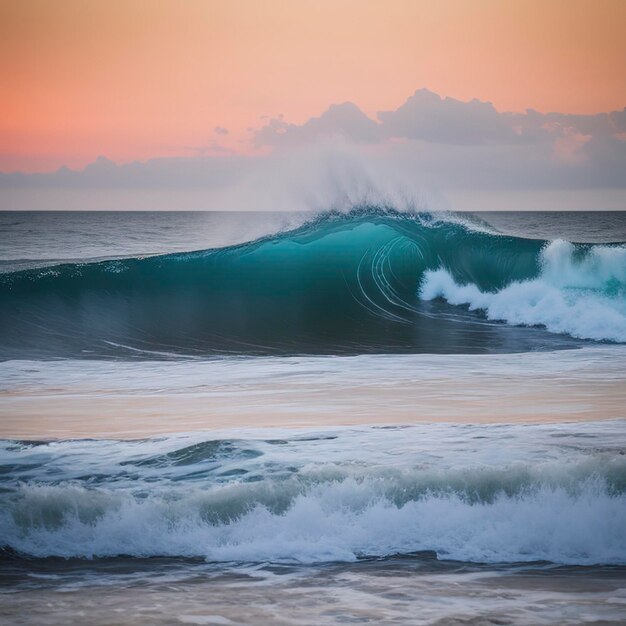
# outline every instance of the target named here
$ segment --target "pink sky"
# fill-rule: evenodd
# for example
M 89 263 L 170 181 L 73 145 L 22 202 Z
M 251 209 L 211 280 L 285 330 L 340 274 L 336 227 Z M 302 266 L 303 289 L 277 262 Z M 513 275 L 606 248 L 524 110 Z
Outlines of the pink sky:
M 336 102 L 353 101 L 373 118 L 378 110 L 395 109 L 419 86 L 466 101 L 474 97 L 493 102 L 498 110 L 535 110 L 589 113 L 622 109 L 626 103 L 626 3 L 621 0 L 519 0 L 510 3 L 491 0 L 449 0 L 442 2 L 391 0 L 269 0 L 199 1 L 110 0 L 105 2 L 22 0 L 0 6 L 0 72 L 3 84 L 0 106 L 0 170 L 49 171 L 63 165 L 80 167 L 102 154 L 119 162 L 156 157 L 234 152 L 246 154 L 254 152 L 249 128 L 260 128 L 266 116 L 284 115 L 287 121 L 301 124 Z

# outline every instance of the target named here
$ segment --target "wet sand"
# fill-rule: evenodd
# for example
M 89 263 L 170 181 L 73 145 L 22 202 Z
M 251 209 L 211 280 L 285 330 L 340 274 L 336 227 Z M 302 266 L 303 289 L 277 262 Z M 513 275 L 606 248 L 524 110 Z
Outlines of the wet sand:
M 40 626 L 88 622 L 93 625 L 134 624 L 193 624 L 197 625 L 272 624 L 284 626 L 302 626 L 313 623 L 324 624 L 366 623 L 473 625 L 498 624 L 621 624 L 626 614 L 625 569 L 621 568 L 503 567 L 497 570 L 468 565 L 424 561 L 419 558 L 396 558 L 386 560 L 303 568 L 296 566 L 241 567 L 227 573 L 205 565 L 155 559 L 153 563 L 129 563 L 119 559 L 106 563 L 65 563 L 64 573 L 41 583 L 42 587 L 31 589 L 17 581 L 5 587 L 6 594 L 0 593 L 0 616 L 9 623 Z M 31 565 L 39 575 L 48 573 L 48 566 Z
M 77 361 L 1 363 L 0 372 L 0 437 L 21 439 L 110 438 L 139 438 L 168 433 L 220 429 L 271 427 L 288 428 L 367 424 L 407 424 L 431 422 L 486 423 L 552 423 L 626 418 L 626 350 L 613 346 L 609 347 L 547 353 L 471 356 L 422 355 L 331 358 L 323 357 L 210 361 L 134 363 Z

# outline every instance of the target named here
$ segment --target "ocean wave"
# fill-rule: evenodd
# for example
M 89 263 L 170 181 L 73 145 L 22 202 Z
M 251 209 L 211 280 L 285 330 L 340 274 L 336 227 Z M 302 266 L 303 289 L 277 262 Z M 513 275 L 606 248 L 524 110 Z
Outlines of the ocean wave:
M 291 562 L 353 561 L 358 558 L 433 551 L 442 559 L 478 562 L 514 562 L 547 561 L 562 564 L 626 564 L 626 497 L 612 492 L 602 480 L 589 478 L 575 489 L 539 484 L 509 495 L 502 489 L 483 501 L 452 489 L 426 491 L 420 496 L 399 500 L 382 492 L 375 481 L 347 479 L 314 485 L 290 497 L 275 485 L 273 492 L 266 485 L 256 486 L 258 501 L 241 506 L 226 496 L 197 489 L 146 495 L 84 488 L 76 485 L 23 487 L 18 502 L 0 513 L 0 535 L 5 546 L 22 553 L 39 557 L 52 556 L 92 558 L 125 555 L 138 557 L 161 556 L 203 557 L 210 561 Z
M 471 310 L 483 310 L 490 320 L 501 320 L 511 324 L 532 326 L 541 325 L 556 333 L 566 333 L 577 338 L 626 342 L 626 246 L 599 246 L 578 248 L 569 242 L 558 240 L 549 244 L 541 251 L 539 275 L 535 278 L 511 283 L 499 290 L 487 291 L 472 283 L 459 284 L 447 269 L 430 270 L 426 272 L 419 292 L 422 299 L 431 300 L 440 297 L 455 305 L 467 304 Z
M 213 561 L 276 562 L 352 561 L 356 559 L 434 550 L 441 559 L 487 562 L 545 561 L 576 564 L 626 564 L 626 458 L 623 447 L 624 420 L 591 423 L 536 426 L 432 424 L 408 427 L 368 427 L 294 431 L 284 430 L 231 431 L 228 438 L 207 439 L 206 432 L 132 441 L 81 440 L 46 442 L 0 441 L 0 546 L 26 555 L 94 558 L 125 555 L 135 557 L 160 556 L 200 557 Z
M 62 265 L 0 275 L 0 358 L 132 358 L 237 354 L 345 354 L 405 352 L 452 353 L 513 352 L 574 346 L 578 344 L 535 329 L 507 329 L 471 311 L 432 300 L 433 294 L 449 295 L 448 302 L 456 301 L 452 294 L 433 287 L 433 281 L 449 276 L 450 290 L 456 285 L 474 285 L 483 300 L 520 284 L 547 283 L 563 300 L 548 321 L 542 315 L 526 320 L 508 313 L 494 317 L 524 324 L 543 324 L 548 331 L 587 338 L 622 341 L 623 271 L 623 247 L 595 246 L 555 243 L 498 235 L 471 224 L 441 215 L 392 211 L 389 207 L 367 207 L 356 210 L 323 214 L 296 229 L 237 246 L 187 253 Z M 586 293 L 587 300 L 571 313 L 572 286 L 557 284 L 565 269 L 583 280 L 577 257 L 585 257 L 585 283 L 575 288 Z M 593 305 L 593 315 L 597 320 L 593 333 L 584 333 L 559 317 L 573 318 L 588 305 Z M 556 245 L 568 248 L 556 261 L 547 258 Z M 592 281 L 601 281 L 605 292 L 598 295 Z M 567 267 L 557 264 L 567 255 L 572 259 Z M 603 274 L 611 263 L 616 269 L 611 276 Z

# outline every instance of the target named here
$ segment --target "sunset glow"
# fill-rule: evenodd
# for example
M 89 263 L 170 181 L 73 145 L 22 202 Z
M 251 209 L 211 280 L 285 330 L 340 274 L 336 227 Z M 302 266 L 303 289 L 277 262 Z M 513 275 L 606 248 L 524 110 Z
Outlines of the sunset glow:
M 377 111 L 398 108 L 416 88 L 426 87 L 442 95 L 465 100 L 478 99 L 492 102 L 499 111 L 537 110 L 588 114 L 622 109 L 626 103 L 626 3 L 619 0 L 573 0 L 499 2 L 488 0 L 434 2 L 394 0 L 383 2 L 351 0 L 186 1 L 115 0 L 108 2 L 26 0 L 2 3 L 0 10 L 0 70 L 3 96 L 0 102 L 0 171 L 51 171 L 61 166 L 80 167 L 102 154 L 118 162 L 159 157 L 255 152 L 250 130 L 264 126 L 264 116 L 282 116 L 297 125 L 323 112 L 329 104 L 351 101 L 374 119 Z

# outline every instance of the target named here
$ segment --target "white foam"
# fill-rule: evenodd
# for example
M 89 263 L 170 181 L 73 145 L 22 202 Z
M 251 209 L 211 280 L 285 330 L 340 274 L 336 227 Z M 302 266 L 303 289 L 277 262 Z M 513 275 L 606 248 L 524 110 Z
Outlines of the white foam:
M 154 494 L 145 499 L 122 493 L 95 491 L 76 486 L 28 486 L 18 509 L 0 514 L 3 543 L 34 556 L 97 557 L 121 555 L 146 556 L 202 556 L 212 561 L 295 562 L 353 561 L 360 556 L 382 556 L 426 550 L 436 551 L 440 558 L 480 562 L 526 562 L 543 560 L 566 564 L 626 564 L 626 502 L 623 495 L 612 496 L 601 481 L 589 480 L 575 493 L 561 487 L 541 487 L 509 497 L 502 492 L 489 502 L 472 503 L 453 493 L 431 494 L 399 505 L 379 495 L 371 482 L 349 479 L 315 486 L 295 498 L 284 512 L 272 512 L 261 504 L 223 524 L 208 519 L 206 494 L 196 488 L 177 498 Z
M 420 290 L 420 297 L 426 301 L 441 297 L 456 305 L 468 304 L 471 310 L 483 309 L 489 319 L 500 320 L 516 325 L 543 325 L 551 332 L 568 334 L 577 338 L 626 342 L 626 246 L 594 246 L 581 256 L 570 242 L 558 240 L 548 245 L 542 252 L 540 275 L 536 279 L 514 282 L 496 292 L 482 291 L 475 284 L 459 285 L 449 272 L 443 268 L 426 272 Z

